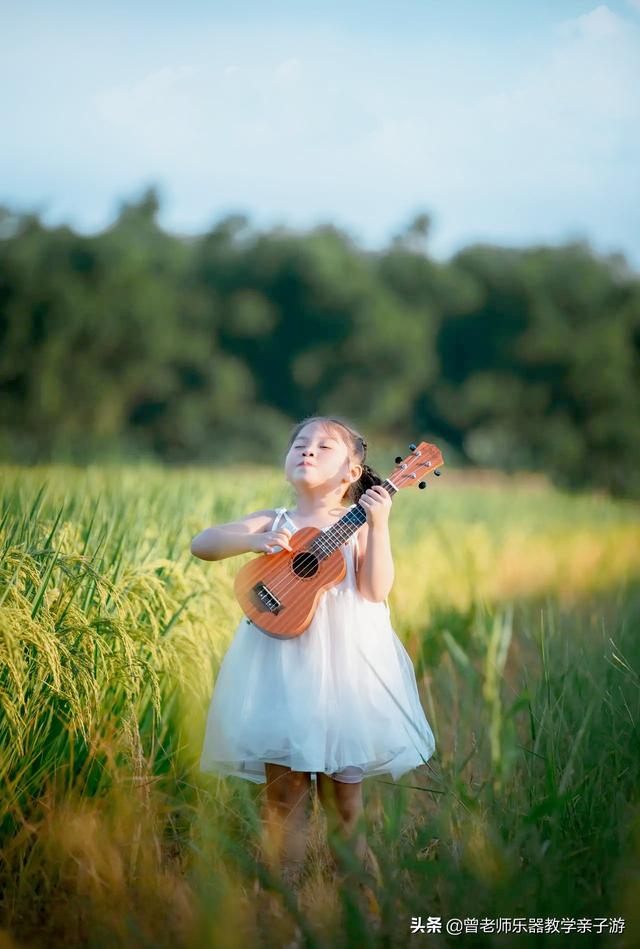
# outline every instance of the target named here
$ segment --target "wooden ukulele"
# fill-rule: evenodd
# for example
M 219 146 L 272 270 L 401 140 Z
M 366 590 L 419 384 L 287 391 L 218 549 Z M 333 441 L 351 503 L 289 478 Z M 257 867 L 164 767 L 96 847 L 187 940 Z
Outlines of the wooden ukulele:
M 298 637 L 311 623 L 320 594 L 343 580 L 346 572 L 345 560 L 339 548 L 366 522 L 366 511 L 358 504 L 325 531 L 314 527 L 305 527 L 295 532 L 290 539 L 292 549 L 258 556 L 243 566 L 235 578 L 234 589 L 237 599 L 248 619 L 266 634 L 283 639 Z M 392 497 L 399 489 L 413 485 L 419 476 L 432 473 L 439 476 L 438 466 L 444 464 L 441 453 L 435 445 L 422 442 L 418 446 L 410 444 L 411 453 L 405 459 L 396 458 L 396 469 L 382 484 Z M 426 488 L 426 482 L 421 481 L 418 488 Z

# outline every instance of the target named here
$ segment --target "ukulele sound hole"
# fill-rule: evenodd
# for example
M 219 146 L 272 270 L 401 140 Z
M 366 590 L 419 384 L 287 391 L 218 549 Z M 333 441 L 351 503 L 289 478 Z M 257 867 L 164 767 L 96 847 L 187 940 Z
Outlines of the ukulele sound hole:
M 309 578 L 315 575 L 318 569 L 318 560 L 317 556 L 307 551 L 302 551 L 295 555 L 292 561 L 292 568 L 296 576 L 300 578 Z

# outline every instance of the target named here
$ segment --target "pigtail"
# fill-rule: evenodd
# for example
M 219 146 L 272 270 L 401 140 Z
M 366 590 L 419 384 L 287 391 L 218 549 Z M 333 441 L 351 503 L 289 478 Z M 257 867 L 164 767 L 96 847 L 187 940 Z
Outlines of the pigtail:
M 357 503 L 364 492 L 370 487 L 374 485 L 381 484 L 383 480 L 367 463 L 362 464 L 363 470 L 361 476 L 358 481 L 352 485 L 348 493 L 353 503 Z

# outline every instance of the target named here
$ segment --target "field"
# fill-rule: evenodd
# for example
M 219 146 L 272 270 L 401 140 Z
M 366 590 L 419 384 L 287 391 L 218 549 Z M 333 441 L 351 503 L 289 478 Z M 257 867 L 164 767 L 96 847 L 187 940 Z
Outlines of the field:
M 536 479 L 442 477 L 425 491 L 403 491 L 395 500 L 390 520 L 396 575 L 390 602 L 393 625 L 414 662 L 421 698 L 436 739 L 436 752 L 428 764 L 401 779 L 365 781 L 366 830 L 380 873 L 359 887 L 357 866 L 340 886 L 331 874 L 321 808 L 314 802 L 306 872 L 298 897 L 279 882 L 259 858 L 260 808 L 265 786 L 200 773 L 197 764 L 215 673 L 242 614 L 233 594 L 233 576 L 252 554 L 207 564 L 189 554 L 190 539 L 201 529 L 264 507 L 294 504 L 291 488 L 275 469 L 167 469 L 148 467 L 3 468 L 0 577 L 0 946 L 180 947 L 422 945 L 640 945 L 640 505 L 596 495 L 563 493 Z M 540 920 L 540 933 L 499 931 L 489 920 Z M 466 922 L 462 935 L 447 935 L 443 924 L 454 917 Z M 420 931 L 430 917 L 442 919 L 443 933 Z

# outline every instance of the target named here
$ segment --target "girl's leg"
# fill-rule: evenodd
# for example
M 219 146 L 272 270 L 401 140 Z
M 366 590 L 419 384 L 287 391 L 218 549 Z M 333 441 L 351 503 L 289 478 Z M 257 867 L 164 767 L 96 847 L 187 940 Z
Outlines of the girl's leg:
M 351 846 L 358 860 L 363 863 L 367 854 L 368 848 L 364 824 L 364 812 L 362 788 L 362 781 L 351 783 L 342 782 L 324 773 L 317 773 L 318 795 L 327 816 L 329 843 L 335 859 L 339 864 L 339 857 L 332 846 L 332 837 L 336 833 Z
M 307 839 L 307 807 L 311 782 L 310 773 L 293 771 L 287 767 L 270 763 L 265 763 L 267 782 L 263 818 L 263 842 L 267 862 L 276 870 L 285 870 L 289 874 L 300 871 L 304 863 Z

